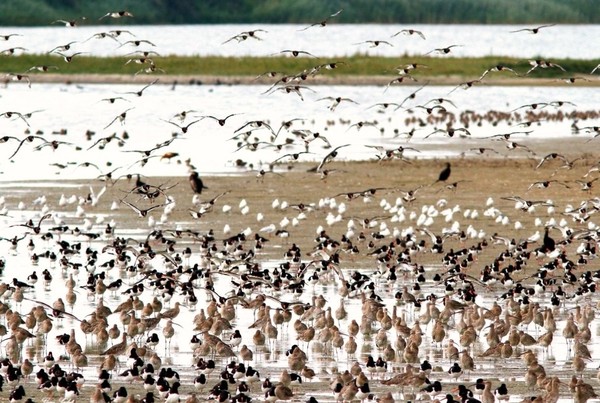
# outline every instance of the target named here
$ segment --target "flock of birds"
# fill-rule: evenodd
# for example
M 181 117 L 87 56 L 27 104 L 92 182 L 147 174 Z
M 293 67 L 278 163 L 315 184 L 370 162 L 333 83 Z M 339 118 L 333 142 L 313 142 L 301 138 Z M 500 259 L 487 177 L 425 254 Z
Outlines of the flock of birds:
M 482 207 L 464 210 L 439 196 L 440 192 L 450 200 L 461 181 L 455 181 L 451 162 L 432 181 L 412 188 L 380 187 L 340 192 L 294 204 L 279 198 L 269 204 L 275 215 L 284 214 L 277 224 L 264 225 L 265 215 L 257 214 L 260 230 L 249 227 L 236 233 L 231 226 L 248 219 L 250 208 L 242 189 L 218 191 L 217 184 L 204 183 L 191 160 L 185 161 L 190 187 L 171 182 L 161 183 L 129 171 L 122 175 L 101 171 L 102 190 L 52 200 L 53 193 L 13 203 L 11 195 L 0 200 L 7 233 L 0 268 L 12 281 L 0 283 L 4 359 L 0 363 L 0 387 L 9 390 L 11 402 L 51 399 L 74 402 L 87 387 L 91 402 L 160 401 L 274 402 L 280 400 L 334 401 L 375 400 L 382 403 L 418 400 L 476 403 L 522 399 L 527 402 L 554 402 L 571 395 L 577 403 L 598 397 L 588 380 L 594 356 L 589 348 L 595 317 L 595 292 L 600 273 L 592 269 L 600 230 L 592 221 L 600 202 L 590 194 L 599 165 L 589 167 L 578 181 L 561 180 L 560 174 L 582 169 L 584 162 L 555 152 L 542 156 L 510 137 L 527 136 L 529 126 L 565 119 L 572 121 L 572 131 L 600 135 L 597 125 L 582 126 L 580 122 L 598 118 L 597 111 L 561 111 L 570 101 L 554 101 L 525 105 L 508 112 L 452 113 L 453 101 L 442 96 L 414 106 L 422 86 L 399 102 L 382 102 L 371 106 L 383 113 L 402 109 L 408 131 L 394 135 L 408 140 L 400 146 L 367 145 L 381 164 L 391 160 L 411 161 L 404 152 L 419 153 L 408 142 L 417 130 L 429 130 L 425 136 L 470 137 L 473 126 L 494 127 L 500 122 L 525 129 L 490 135 L 488 141 L 535 160 L 537 172 L 553 168 L 552 178 L 532 183 L 525 192 L 541 192 L 552 185 L 572 194 L 577 187 L 586 199 L 561 208 L 552 201 L 505 195 L 500 202 L 491 198 Z M 275 150 L 278 156 L 256 172 L 262 184 L 269 174 L 286 176 L 273 168 L 294 164 L 318 144 L 327 151 L 310 170 L 325 180 L 337 170 L 334 163 L 351 144 L 333 145 L 320 131 L 297 127 L 301 120 L 294 118 L 274 127 L 268 120 L 250 120 L 231 131 L 238 150 Z M 8 159 L 27 158 L 29 143 L 37 142 L 34 151 L 71 147 L 77 154 L 110 145 L 127 146 L 128 132 L 97 138 L 94 130 L 88 131 L 85 145 L 49 139 L 29 129 L 35 112 L 1 112 L 14 125 L 26 125 L 25 137 L 5 135 L 0 142 L 15 144 Z M 177 130 L 162 142 L 132 152 L 141 158 L 134 165 L 144 167 L 151 158 L 170 160 L 180 153 L 160 150 L 173 147 L 202 121 L 211 121 L 223 129 L 237 113 L 217 117 L 189 109 L 162 120 Z M 342 66 L 344 62 L 327 62 L 293 75 L 283 75 L 264 93 L 291 93 L 303 100 L 311 77 Z M 114 29 L 86 39 L 114 40 L 120 46 L 154 45 L 128 31 Z M 194 363 L 173 361 L 171 340 L 185 330 L 193 333 L 187 355 Z M 553 339 L 565 339 L 569 375 L 552 365 Z M 125 62 L 141 64 L 140 75 L 160 73 L 148 49 Z M 521 240 L 503 236 L 500 231 L 519 231 L 532 216 L 539 231 Z M 480 78 L 457 85 L 466 90 L 497 71 L 522 75 L 500 64 L 484 71 Z M 262 40 L 263 29 L 236 34 L 222 43 Z M 423 66 L 408 63 L 385 88 L 412 79 L 411 72 Z M 69 63 L 77 63 L 71 42 L 51 49 Z M 332 113 L 343 103 L 356 103 L 351 98 L 333 96 L 321 98 Z M 102 131 L 125 124 L 133 106 L 108 120 Z M 563 68 L 549 61 L 535 60 L 526 75 L 543 68 Z M 160 82 L 158 78 L 127 96 L 138 99 Z M 426 33 L 406 28 L 396 33 L 426 41 Z M 8 73 L 6 79 L 32 85 L 28 74 Z M 323 28 L 343 10 L 300 30 Z M 377 121 L 346 122 L 349 128 L 378 127 Z M 499 152 L 486 144 L 469 150 L 473 155 Z M 193 207 L 181 210 L 175 198 L 192 196 Z M 132 18 L 133 13 L 119 10 L 99 18 Z M 314 58 L 308 51 L 287 49 L 277 53 Z M 113 93 L 101 101 L 112 104 L 130 101 Z M 223 235 L 197 228 L 224 224 Z M 387 40 L 367 40 L 360 45 L 391 46 Z M 515 31 L 539 34 L 552 24 Z M 85 20 L 58 20 L 70 30 Z M 30 70 L 44 74 L 58 66 L 33 66 Z M 451 45 L 428 53 L 445 55 L 458 45 Z M 15 46 L 0 52 L 9 56 L 25 49 Z M 501 363 L 512 373 L 504 375 L 493 369 Z M 63 344 L 65 353 L 54 355 L 50 349 Z M 94 161 L 76 164 L 102 170 Z M 85 293 L 90 303 L 81 305 L 79 293 Z M 499 230 L 487 234 L 484 223 Z M 0 39 L 8 41 L 18 34 L 5 34 Z M 123 34 L 135 38 L 120 43 Z M 60 297 L 52 288 L 66 290 Z

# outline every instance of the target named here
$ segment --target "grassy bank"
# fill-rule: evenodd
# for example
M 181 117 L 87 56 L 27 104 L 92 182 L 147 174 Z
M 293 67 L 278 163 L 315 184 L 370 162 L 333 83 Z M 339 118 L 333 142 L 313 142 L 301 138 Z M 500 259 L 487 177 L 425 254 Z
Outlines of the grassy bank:
M 418 79 L 450 76 L 461 77 L 469 80 L 479 78 L 484 71 L 498 65 L 502 65 L 512 69 L 519 74 L 525 74 L 531 67 L 528 60 L 501 57 L 459 58 L 403 57 L 396 58 L 358 56 L 330 59 L 326 58 L 290 57 L 188 57 L 179 56 L 151 57 L 152 61 L 156 67 L 155 73 L 177 76 L 205 75 L 210 76 L 256 76 L 271 71 L 290 75 L 309 70 L 318 65 L 337 62 L 337 69 L 322 69 L 321 74 L 329 76 L 389 76 L 393 78 L 397 73 L 395 68 L 411 63 L 428 66 L 411 70 L 411 75 Z M 148 74 L 144 69 L 150 67 L 149 63 L 139 64 L 134 61 L 128 62 L 130 57 L 106 57 L 76 56 L 71 63 L 66 63 L 62 57 L 54 55 L 0 56 L 0 73 L 45 74 L 36 70 L 29 70 L 34 66 L 54 66 L 48 71 L 55 74 L 73 75 L 86 74 Z M 562 66 L 566 72 L 556 68 L 537 68 L 527 76 L 531 78 L 564 78 L 588 75 L 600 60 L 587 60 L 557 59 L 550 62 Z M 504 72 L 491 72 L 487 78 L 516 78 L 509 70 Z

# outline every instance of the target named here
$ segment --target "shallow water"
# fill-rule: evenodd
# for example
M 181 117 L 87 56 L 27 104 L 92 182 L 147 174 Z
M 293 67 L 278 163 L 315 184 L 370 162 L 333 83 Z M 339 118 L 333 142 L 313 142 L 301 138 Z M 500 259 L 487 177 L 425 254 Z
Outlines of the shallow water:
M 542 30 L 536 35 L 525 33 L 509 33 L 514 30 L 532 27 L 526 26 L 500 25 L 417 25 L 405 26 L 390 24 L 368 24 L 352 25 L 332 23 L 323 29 L 313 28 L 299 32 L 306 26 L 262 24 L 258 25 L 242 24 L 161 26 L 80 26 L 73 30 L 58 26 L 29 28 L 17 27 L 2 27 L 2 34 L 19 33 L 24 37 L 13 37 L 10 43 L 25 47 L 28 53 L 45 53 L 57 46 L 74 41 L 83 42 L 97 33 L 120 29 L 132 32 L 135 38 L 125 33 L 118 38 L 122 43 L 134 39 L 150 40 L 155 46 L 144 44 L 139 48 L 155 51 L 163 55 L 236 56 L 269 56 L 285 49 L 305 50 L 319 57 L 351 56 L 359 53 L 380 56 L 419 55 L 441 47 L 458 44 L 463 46 L 452 49 L 454 54 L 459 57 L 503 56 L 525 58 L 539 56 L 550 58 L 599 59 L 600 55 L 595 43 L 600 36 L 600 25 L 559 25 Z M 73 43 L 73 50 L 101 56 L 124 55 L 137 49 L 130 45 L 120 47 L 120 42 L 108 39 L 91 39 L 84 43 Z M 267 33 L 257 32 L 257 36 L 264 40 L 248 40 L 238 43 L 234 41 L 222 43 L 241 32 L 263 28 Z M 416 36 L 392 35 L 405 28 L 412 28 L 424 32 L 426 41 Z M 367 44 L 356 45 L 369 40 L 386 40 L 394 46 L 371 47 Z
M 400 102 L 418 88 L 411 86 L 390 88 L 384 95 L 383 88 L 375 86 L 320 86 L 303 101 L 293 94 L 263 94 L 265 86 L 178 86 L 174 89 L 160 82 L 144 91 L 143 97 L 122 94 L 139 90 L 143 85 L 94 85 L 34 84 L 31 89 L 21 85 L 11 85 L 0 99 L 0 109 L 28 113 L 36 110 L 27 120 L 30 126 L 16 117 L 0 121 L 4 134 L 21 139 L 25 130 L 44 137 L 25 144 L 11 160 L 7 159 L 17 150 L 18 142 L 12 139 L 0 144 L 0 180 L 95 178 L 112 171 L 113 179 L 129 173 L 169 176 L 187 175 L 188 168 L 181 162 L 189 159 L 200 173 L 240 173 L 236 159 L 268 170 L 270 163 L 285 154 L 305 151 L 304 142 L 290 132 L 294 130 L 310 130 L 326 137 L 331 147 L 322 141 L 313 141 L 309 147 L 310 154 L 300 154 L 298 160 L 318 162 L 336 146 L 351 144 L 339 152 L 338 160 L 373 160 L 379 152 L 372 145 L 388 149 L 400 146 L 417 148 L 418 152 L 407 149 L 405 155 L 411 158 L 456 156 L 472 147 L 491 147 L 507 155 L 504 143 L 483 138 L 512 131 L 528 133 L 512 135 L 515 141 L 527 143 L 560 138 L 572 138 L 571 119 L 563 117 L 575 111 L 595 111 L 595 87 L 505 87 L 481 86 L 448 94 L 454 87 L 432 86 L 423 88 L 416 99 L 406 103 L 405 107 L 413 107 L 439 97 L 451 99 L 457 107 L 448 106 L 448 112 L 457 117 L 466 111 L 484 114 L 490 111 L 508 112 L 526 104 L 561 100 L 571 102 L 560 107 L 548 106 L 527 116 L 525 109 L 520 115 L 521 121 L 539 116 L 542 121 L 529 127 L 519 127 L 502 120 L 493 126 L 491 121 L 469 126 L 469 137 L 450 138 L 442 133 L 431 135 L 435 129 L 447 127 L 445 122 L 431 123 L 423 127 L 417 121 L 407 124 L 407 119 L 428 119 L 427 111 L 419 109 L 393 111 L 392 107 L 382 112 L 372 106 L 380 102 Z M 239 146 L 239 135 L 250 128 L 241 128 L 248 122 L 260 120 L 270 123 L 276 133 L 282 122 L 297 118 L 306 119 L 294 122 L 289 131 L 281 130 L 274 143 L 281 144 L 288 138 L 292 143 L 278 151 L 261 143 L 256 152 Z M 185 124 L 201 119 L 184 134 L 165 121 L 184 110 L 192 110 Z M 171 139 L 174 133 L 178 136 L 169 146 L 156 150 L 144 166 L 139 162 L 143 155 L 139 152 Z M 130 137 L 120 147 L 114 139 L 102 151 L 97 141 L 112 134 L 122 138 L 124 132 Z M 267 129 L 253 131 L 246 142 L 269 142 L 271 134 Z M 318 99 L 328 96 L 343 96 L 355 101 L 340 104 L 334 111 L 329 111 L 330 101 Z M 70 143 L 34 151 L 44 140 Z M 235 112 L 222 127 L 205 115 L 224 117 Z M 579 119 L 579 127 L 594 125 L 597 119 L 592 116 L 587 120 Z M 126 100 L 111 105 L 102 99 L 123 96 Z M 180 154 L 171 160 L 158 158 L 168 151 Z M 125 111 L 126 119 L 108 126 L 115 117 Z M 546 114 L 564 114 L 559 120 L 547 120 Z M 356 127 L 358 122 L 376 122 L 375 126 Z M 411 139 L 402 134 L 413 128 L 415 132 Z M 88 140 L 85 134 L 88 130 L 96 133 Z M 591 134 L 583 132 L 577 137 L 590 138 Z M 291 158 L 280 161 L 285 165 Z
M 85 215 L 77 217 L 76 210 L 77 202 L 60 206 L 59 199 L 64 189 L 38 187 L 19 193 L 20 188 L 4 187 L 7 216 L 2 218 L 6 238 L 26 232 L 26 228 L 18 226 L 31 217 L 36 223 L 43 208 L 49 208 L 53 218 L 42 223 L 44 233 L 60 221 L 72 229 L 77 226 L 84 231 L 101 232 L 107 222 L 114 220 L 119 236 L 143 240 L 150 231 L 146 226 L 147 220 L 134 218 L 133 212 L 122 205 L 118 210 L 110 210 L 111 202 L 131 186 L 122 181 L 102 196 L 96 206 L 83 204 Z M 243 340 L 254 352 L 253 366 L 261 370 L 261 375 L 277 379 L 281 371 L 288 367 L 285 352 L 292 344 L 298 343 L 309 355 L 309 366 L 317 372 L 316 379 L 326 383 L 332 372 L 345 370 L 357 361 L 363 364 L 369 353 L 376 358 L 383 352 L 375 346 L 376 325 L 370 337 L 359 333 L 357 337 L 358 348 L 355 355 L 347 356 L 344 350 L 335 351 L 313 340 L 309 345 L 297 341 L 292 322 L 279 329 L 279 335 L 266 354 L 251 344 L 253 329 L 248 328 L 254 320 L 253 311 L 238 306 L 233 328 L 241 330 Z M 235 231 L 249 227 L 252 234 L 268 223 L 298 215 L 293 210 L 272 208 L 273 196 L 279 195 L 281 201 L 285 186 L 264 193 L 260 199 L 247 199 L 251 214 L 243 215 L 236 204 L 228 215 L 218 210 L 200 222 L 191 220 L 185 211 L 190 196 L 186 187 L 178 186 L 173 191 L 178 207 L 174 216 L 155 227 L 167 230 L 174 227 L 198 229 L 201 233 L 215 227 L 218 239 L 225 236 L 220 229 L 229 223 Z M 326 211 L 336 211 L 342 203 L 346 206 L 345 219 L 327 227 L 330 234 L 344 233 L 349 217 L 363 216 L 377 212 L 384 213 L 382 200 L 394 200 L 392 195 L 375 196 L 370 202 L 337 200 L 338 207 L 325 207 L 314 212 L 289 230 L 295 235 L 289 239 L 280 239 L 271 234 L 263 233 L 272 240 L 257 253 L 256 261 L 265 269 L 272 271 L 283 261 L 282 254 L 294 241 L 303 246 L 303 261 L 310 262 L 313 258 L 307 255 L 318 225 L 323 225 Z M 34 270 L 39 274 L 48 268 L 54 277 L 48 287 L 40 280 L 36 283 L 34 292 L 25 292 L 26 297 L 50 304 L 66 292 L 63 281 L 72 273 L 80 286 L 85 284 L 89 273 L 83 268 L 76 273 L 73 269 L 63 270 L 42 257 L 37 266 L 31 264 L 26 244 L 20 243 L 15 253 L 2 241 L 0 254 L 7 261 L 2 280 L 9 283 L 13 277 L 23 280 Z M 202 289 L 197 289 L 198 303 L 194 309 L 184 307 L 176 320 L 176 334 L 168 350 L 162 335 L 163 320 L 156 330 L 162 340 L 155 349 L 163 359 L 163 364 L 179 369 L 184 379 L 182 393 L 192 393 L 193 366 L 196 360 L 189 345 L 190 338 L 195 332 L 190 324 L 193 318 L 208 302 Z M 424 312 L 397 304 L 394 294 L 404 286 L 412 287 L 415 278 L 402 276 L 392 284 L 376 276 L 373 258 L 366 255 L 367 245 L 359 244 L 364 252 L 356 256 L 342 255 L 342 263 L 346 279 L 355 268 L 374 279 L 377 294 L 381 296 L 389 313 L 396 305 L 399 315 L 404 315 L 410 327 Z M 98 346 L 81 332 L 77 321 L 67 318 L 55 320 L 46 348 L 38 349 L 26 346 L 24 353 L 36 363 L 41 363 L 46 352 L 62 353 L 63 347 L 58 345 L 54 337 L 75 328 L 78 342 L 85 346 L 90 366 L 82 370 L 88 381 L 86 388 L 91 388 L 101 358 L 96 355 L 106 347 Z M 513 400 L 530 393 L 518 385 L 523 383 L 524 365 L 517 355 L 501 363 L 492 359 L 476 358 L 477 374 L 464 375 L 459 382 L 470 383 L 477 377 L 496 379 L 495 386 L 508 381 L 513 388 Z M 540 348 L 533 348 L 549 374 L 556 374 L 568 382 L 572 356 L 561 334 L 567 316 L 576 303 L 568 301 L 556 316 L 557 328 L 549 356 Z M 441 379 L 445 385 L 453 384 L 446 372 L 452 363 L 431 340 L 432 324 L 422 325 L 423 341 L 420 348 L 419 361 L 427 358 L 442 370 L 431 375 L 430 379 Z M 324 275 L 321 283 L 307 287 L 298 300 L 310 304 L 314 296 L 324 296 L 333 313 L 339 305 L 340 284 L 335 275 L 327 282 Z M 436 272 L 444 271 L 439 264 L 439 256 L 424 253 L 414 257 L 416 261 L 425 265 L 427 282 L 422 285 L 421 295 L 443 294 L 443 290 L 432 278 Z M 140 274 L 130 276 L 117 268 L 106 270 L 105 284 L 122 277 L 125 283 L 117 293 L 105 292 L 103 299 L 105 305 L 114 309 L 124 298 L 121 293 L 141 279 Z M 77 304 L 67 310 L 82 319 L 97 306 L 98 298 L 77 287 Z M 513 220 L 521 219 L 531 234 L 536 229 L 530 223 L 536 217 L 549 218 L 544 208 L 526 217 L 506 202 L 502 210 Z M 343 300 L 349 316 L 338 324 L 344 334 L 351 319 L 361 322 L 361 298 L 355 297 Z M 498 297 L 508 289 L 498 285 L 486 289 L 478 286 L 477 305 L 489 308 Z M 101 251 L 107 240 L 87 241 L 85 237 L 66 232 L 59 239 Z M 215 291 L 224 297 L 231 288 L 231 278 L 214 268 Z M 483 229 L 489 234 L 497 230 L 495 219 L 460 219 L 463 228 L 470 224 Z M 414 204 L 405 206 L 407 218 L 410 212 L 432 211 L 428 201 L 440 198 L 435 192 Z M 373 389 L 378 395 L 384 391 L 377 378 L 387 378 L 406 364 L 395 362 L 385 375 L 370 374 Z M 177 240 L 176 250 L 180 252 L 189 244 L 194 252 L 188 264 L 201 263 L 198 244 L 182 238 Z M 319 387 L 306 385 L 302 389 L 324 401 L 332 401 L 331 395 L 321 382 Z M 35 252 L 40 255 L 47 250 L 57 251 L 55 231 L 55 241 L 45 242 L 38 236 L 28 236 L 35 241 Z M 488 246 L 489 250 L 480 257 L 473 274 L 502 250 L 502 246 Z M 415 217 L 400 223 L 389 217 L 380 221 L 407 231 L 417 225 Z M 461 215 L 470 205 L 482 212 L 485 208 L 485 197 L 478 194 L 469 196 L 471 201 L 461 209 Z M 591 322 L 592 340 L 588 345 L 593 358 L 597 356 L 598 322 Z M 36 303 L 26 300 L 19 304 L 9 297 L 6 302 L 23 313 L 28 313 Z M 236 187 L 236 196 L 225 203 L 232 204 L 262 185 L 253 183 L 245 192 Z M 70 183 L 70 193 L 85 197 L 89 189 L 85 181 L 78 187 Z M 488 347 L 483 339 L 468 349 L 475 358 Z M 103 251 L 99 254 L 95 272 L 104 271 L 99 265 L 115 256 Z M 163 259 L 159 255 L 149 263 L 161 271 L 168 268 Z M 438 215 L 430 227 L 434 231 L 449 225 Z M 140 298 L 145 303 L 162 294 L 148 289 Z M 548 306 L 549 294 L 531 297 L 543 307 Z M 447 194 L 448 208 L 460 200 L 465 195 Z M 447 338 L 459 342 L 460 335 L 452 327 L 451 320 Z M 535 336 L 545 332 L 531 325 L 520 328 Z M 87 258 L 83 254 L 70 257 L 71 262 L 86 264 Z M 285 301 L 296 301 L 292 295 L 273 293 L 275 297 Z M 447 240 L 446 248 L 465 246 L 456 240 Z M 561 193 L 555 201 L 563 206 L 569 196 Z M 265 222 L 259 222 L 252 216 L 263 211 L 266 217 Z M 109 316 L 109 326 L 120 322 L 117 314 Z M 319 189 L 313 198 L 304 196 L 306 202 L 318 202 Z M 184 302 L 184 298 L 176 294 L 170 302 L 171 307 L 175 301 Z M 274 309 L 279 306 L 275 300 L 267 299 L 267 304 Z M 393 329 L 388 334 L 389 342 L 394 343 L 396 335 Z M 589 363 L 585 379 L 593 375 L 594 369 Z M 238 177 L 229 179 L 241 183 L 253 178 Z M 477 237 L 467 240 L 466 245 L 477 243 Z M 593 298 L 582 304 L 596 306 Z M 21 210 L 17 205 L 20 200 L 26 205 Z M 395 398 L 405 398 L 395 389 Z M 525 272 L 514 278 L 526 278 Z M 457 314 L 454 318 L 455 324 L 461 316 Z M 379 223 L 371 231 L 382 228 Z M 529 265 L 535 269 L 536 263 L 531 261 Z M 145 335 L 137 343 L 143 345 Z M 90 227 L 84 228 L 86 218 Z M 253 395 L 260 400 L 260 392 Z M 117 376 L 113 384 L 120 383 Z

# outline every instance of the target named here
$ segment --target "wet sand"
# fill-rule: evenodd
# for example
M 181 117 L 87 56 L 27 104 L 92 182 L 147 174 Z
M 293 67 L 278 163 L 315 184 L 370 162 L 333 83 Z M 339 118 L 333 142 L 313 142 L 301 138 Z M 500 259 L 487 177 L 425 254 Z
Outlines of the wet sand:
M 455 209 L 454 218 L 448 221 L 443 214 L 434 215 L 429 230 L 437 234 L 457 221 L 463 230 L 469 225 L 486 234 L 465 241 L 449 238 L 443 247 L 447 250 L 470 246 L 496 233 L 507 238 L 525 239 L 544 229 L 534 221 L 565 220 L 573 229 L 586 229 L 595 218 L 585 223 L 577 224 L 561 213 L 593 197 L 595 193 L 581 190 L 578 183 L 597 160 L 580 152 L 590 144 L 581 142 L 561 151 L 570 159 L 581 157 L 570 169 L 562 169 L 560 160 L 550 160 L 535 170 L 541 158 L 463 158 L 449 160 L 453 171 L 446 183 L 434 183 L 447 160 L 414 160 L 410 162 L 332 162 L 328 167 L 333 172 L 325 179 L 309 171 L 311 164 L 282 165 L 260 179 L 253 173 L 240 171 L 239 175 L 203 176 L 206 189 L 200 199 L 205 200 L 227 191 L 215 204 L 213 211 L 194 221 L 190 214 L 192 194 L 186 178 L 144 178 L 148 183 L 173 187 L 168 191 L 178 202 L 167 222 L 160 226 L 165 231 L 176 227 L 204 232 L 213 228 L 218 239 L 248 228 L 270 239 L 258 256 L 258 262 L 282 261 L 282 252 L 295 242 L 308 258 L 315 245 L 316 229 L 321 226 L 331 238 L 338 239 L 348 231 L 347 222 L 351 219 L 359 226 L 355 231 L 364 231 L 369 240 L 375 232 L 384 232 L 382 226 L 360 228 L 360 220 L 369 217 L 380 223 L 385 222 L 390 230 L 413 227 L 417 235 L 429 244 L 429 238 L 417 230 L 418 215 L 434 206 L 437 211 Z M 518 355 L 525 347 L 516 347 L 512 358 L 500 362 L 495 359 L 477 357 L 487 348 L 484 340 L 477 342 L 470 350 L 475 359 L 477 374 L 464 375 L 457 380 L 451 380 L 446 372 L 452 363 L 430 339 L 431 324 L 422 326 L 424 334 L 419 361 L 427 357 L 437 369 L 428 377 L 432 380 L 442 380 L 445 394 L 458 384 L 472 384 L 476 377 L 491 379 L 495 387 L 506 381 L 514 402 L 526 396 L 542 394 L 540 390 L 529 390 L 524 383 L 525 367 Z M 330 356 L 331 349 L 318 350 L 319 342 L 315 341 L 306 349 L 313 358 L 309 365 L 320 369 L 314 381 L 303 383 L 296 391 L 295 401 L 303 401 L 312 395 L 320 401 L 333 401 L 328 384 L 335 371 L 344 372 L 355 359 L 363 364 L 368 353 L 377 356 L 381 354 L 373 345 L 372 336 L 364 336 L 364 347 L 352 358 L 345 358 L 338 363 Z M 118 222 L 117 232 L 142 239 L 148 231 L 146 219 L 141 219 L 123 204 L 117 211 L 108 210 L 111 202 L 119 199 L 132 187 L 132 183 L 122 180 L 108 188 L 97 207 L 85 206 L 89 218 L 106 213 Z M 537 353 L 549 376 L 557 376 L 567 384 L 573 371 L 561 334 L 569 310 L 557 310 L 555 339 L 556 351 L 547 356 L 540 347 L 530 347 Z M 57 201 L 66 188 L 49 188 L 39 192 L 33 187 L 23 193 L 16 193 L 24 188 L 5 184 L 4 193 L 10 214 L 16 212 L 16 205 L 20 200 L 29 206 L 41 193 L 45 194 L 54 212 L 69 212 L 73 207 L 57 207 Z M 276 381 L 287 359 L 283 354 L 295 338 L 290 333 L 286 342 L 278 343 L 268 358 L 254 358 L 253 366 Z M 180 371 L 183 380 L 180 392 L 184 398 L 195 391 L 191 383 L 195 374 L 191 367 L 195 362 L 185 340 L 178 340 L 179 353 L 186 351 L 186 362 L 172 361 L 167 364 Z M 360 253 L 342 256 L 342 269 L 347 275 L 355 268 L 372 274 L 374 263 L 368 245 L 356 241 Z M 278 229 L 283 218 L 299 218 L 298 209 L 273 207 L 274 199 L 294 205 L 310 206 L 296 224 L 288 224 L 289 238 L 281 238 L 260 229 L 273 222 Z M 87 380 L 79 399 L 87 401 L 94 388 L 93 374 L 100 361 L 93 343 L 86 349 L 90 365 L 85 372 Z M 477 278 L 484 265 L 490 263 L 504 248 L 492 243 L 465 272 Z M 552 200 L 555 212 L 543 207 L 527 212 L 515 209 L 515 202 L 501 198 L 517 195 L 530 200 Z M 368 375 L 372 391 L 377 397 L 390 390 L 398 400 L 410 400 L 413 396 L 401 395 L 398 388 L 383 386 L 378 375 Z M 481 305 L 487 306 L 507 289 L 497 284 L 489 287 L 477 287 Z M 425 252 L 414 257 L 420 264 L 434 268 L 427 278 L 440 269 L 441 255 Z M 389 310 L 395 305 L 392 292 L 402 284 L 412 285 L 410 278 L 402 278 L 394 288 L 378 283 Z M 535 279 L 526 280 L 543 262 L 531 260 L 524 271 L 514 276 L 530 286 Z M 93 180 L 70 183 L 75 194 L 85 196 L 91 183 L 96 189 L 102 183 Z M 392 219 L 393 214 L 385 208 L 385 202 L 406 208 L 404 221 Z M 495 207 L 509 220 L 505 223 L 485 214 L 490 196 Z M 30 396 L 36 401 L 42 398 L 33 379 L 24 381 Z M 582 377 L 595 386 L 596 368 L 588 363 Z M 556 150 L 559 143 L 545 142 L 535 148 L 540 155 Z M 323 292 L 332 305 L 337 298 L 334 290 L 317 286 L 313 292 Z M 399 358 L 382 378 L 389 378 L 406 366 Z M 560 181 L 569 187 L 553 182 L 545 189 L 529 188 L 534 181 Z M 140 383 L 125 384 L 131 394 L 145 395 Z M 415 190 L 415 200 L 398 204 L 398 200 L 410 189 Z M 430 279 L 424 286 L 424 292 L 444 293 Z M 337 202 L 338 208 L 320 206 L 319 201 L 333 197 Z M 593 334 L 590 349 L 597 341 L 598 323 L 595 319 L 590 325 Z M 202 401 L 206 396 L 208 388 L 218 382 L 214 373 L 204 392 L 197 394 Z M 345 195 L 375 189 L 370 197 L 357 196 L 349 199 Z M 65 216 L 65 221 L 72 227 L 81 223 L 80 218 Z M 565 247 L 571 260 L 576 258 L 574 251 L 578 243 Z M 326 224 L 326 217 L 341 214 L 341 221 Z M 595 307 L 595 298 L 582 300 L 579 305 Z M 106 299 L 106 303 L 113 308 L 120 302 L 118 297 Z M 115 376 L 111 382 L 114 391 L 124 382 Z M 255 400 L 264 400 L 255 384 L 252 395 Z M 249 208 L 249 213 L 243 213 L 239 203 L 244 199 Z M 539 299 L 541 306 L 548 306 L 548 294 Z M 569 388 L 561 388 L 561 396 L 570 398 Z M 521 328 L 540 335 L 532 325 Z M 69 330 L 56 328 L 49 337 Z M 476 210 L 480 213 L 476 219 L 466 213 Z M 342 321 L 339 328 L 344 332 L 348 321 Z M 180 249 L 190 242 L 177 240 Z M 562 237 L 557 229 L 552 235 L 558 240 Z M 207 307 L 202 298 L 197 309 Z M 377 246 L 388 241 L 374 239 Z M 238 316 L 249 311 L 238 308 Z M 339 213 L 342 202 L 345 206 L 345 213 Z M 225 205 L 232 207 L 227 213 L 222 210 Z M 232 232 L 222 233 L 227 224 Z M 256 220 L 259 212 L 265 217 L 260 221 Z M 598 177 L 594 171 L 587 180 Z M 523 229 L 514 228 L 518 220 Z M 487 331 L 483 330 L 478 334 L 481 339 Z M 245 338 L 253 332 L 245 329 Z M 103 242 L 93 242 L 100 249 Z M 7 272 L 5 282 L 13 276 Z M 396 336 L 392 328 L 390 341 Z M 228 360 L 217 360 L 219 366 Z M 574 286 L 564 286 L 570 292 Z M 460 334 L 452 333 L 457 341 Z
M 262 78 L 257 80 L 255 76 L 223 76 L 201 75 L 171 75 L 153 74 L 149 75 L 93 74 L 60 74 L 47 73 L 30 75 L 31 83 L 66 83 L 81 84 L 85 83 L 102 84 L 114 84 L 147 83 L 151 82 L 158 78 L 162 84 L 176 83 L 182 85 L 188 84 L 199 85 L 264 85 L 273 83 L 274 79 Z M 486 78 L 481 85 L 496 86 L 562 86 L 566 85 L 585 86 L 600 86 L 600 80 L 593 80 L 587 81 L 579 80 L 572 84 L 568 84 L 561 80 L 554 79 L 522 77 L 516 78 L 506 76 L 495 78 Z M 384 76 L 326 75 L 319 75 L 306 80 L 312 85 L 387 85 L 394 76 L 388 75 Z M 454 85 L 471 80 L 477 77 L 451 76 L 432 76 L 420 78 L 415 82 L 408 82 L 401 85 L 421 85 L 426 82 L 432 85 Z

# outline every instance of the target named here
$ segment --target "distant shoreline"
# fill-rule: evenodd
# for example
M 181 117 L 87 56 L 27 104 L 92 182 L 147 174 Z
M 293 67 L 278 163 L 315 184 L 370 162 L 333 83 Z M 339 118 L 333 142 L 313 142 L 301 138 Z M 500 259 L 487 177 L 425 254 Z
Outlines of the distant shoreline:
M 39 83 L 92 84 L 126 84 L 149 83 L 157 79 L 163 84 L 174 85 L 272 85 L 277 79 L 257 79 L 253 76 L 205 75 L 145 75 L 111 74 L 38 74 L 30 76 L 32 85 Z M 302 85 L 365 85 L 386 86 L 390 81 L 390 76 L 362 75 L 340 75 L 338 76 L 319 76 L 302 81 Z M 593 87 L 600 86 L 600 80 L 588 81 L 579 81 L 574 84 L 568 84 L 559 80 L 548 78 L 518 78 L 504 77 L 496 79 L 490 79 L 476 85 L 489 86 L 576 86 Z M 430 85 L 453 86 L 467 81 L 464 76 L 428 76 L 417 81 L 397 84 L 403 86 L 409 85 L 420 86 L 426 83 Z M 7 82 L 12 85 L 28 84 Z

